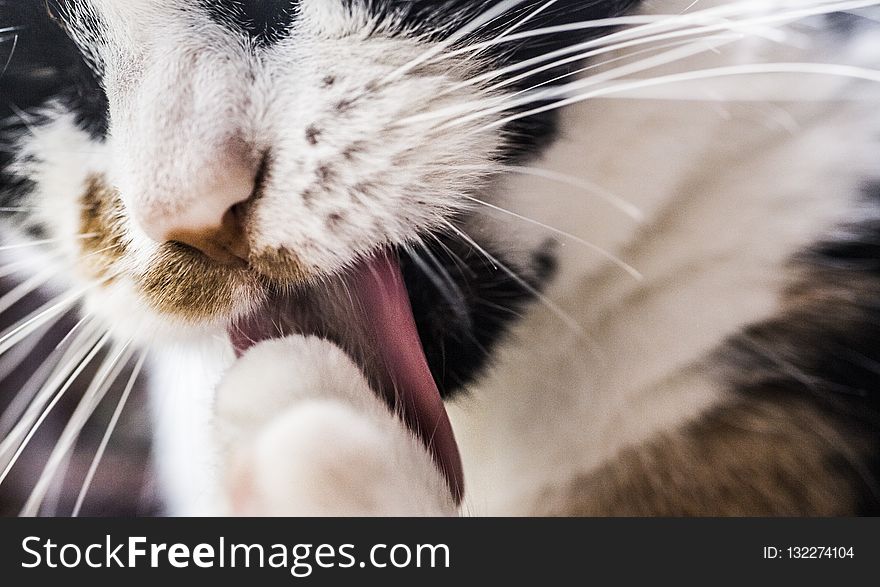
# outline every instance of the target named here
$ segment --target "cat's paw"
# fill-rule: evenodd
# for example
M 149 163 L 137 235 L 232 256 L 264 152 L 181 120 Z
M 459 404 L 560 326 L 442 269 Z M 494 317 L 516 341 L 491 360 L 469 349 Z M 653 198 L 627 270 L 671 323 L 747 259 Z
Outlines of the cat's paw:
M 261 343 L 247 352 L 228 372 L 218 390 L 216 409 L 217 428 L 221 446 L 227 502 L 235 515 L 316 515 L 339 516 L 381 515 L 454 515 L 455 506 L 443 478 L 422 445 L 374 393 L 359 369 L 341 349 L 329 342 L 313 337 L 294 336 Z

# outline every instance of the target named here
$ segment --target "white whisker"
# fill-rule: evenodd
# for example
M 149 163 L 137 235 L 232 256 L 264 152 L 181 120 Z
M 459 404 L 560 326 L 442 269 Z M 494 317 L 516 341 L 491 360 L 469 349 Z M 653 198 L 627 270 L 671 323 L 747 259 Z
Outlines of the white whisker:
M 465 199 L 520 220 L 529 223 L 556 234 L 581 245 L 599 254 L 627 273 L 638 281 L 644 280 L 642 274 L 636 269 L 610 252 L 597 245 L 570 233 L 517 213 L 484 201 L 472 196 L 462 195 Z
M 836 77 L 842 77 L 873 82 L 880 82 L 880 71 L 855 66 L 817 63 L 765 63 L 761 64 L 738 65 L 698 70 L 617 84 L 602 88 L 550 104 L 512 115 L 485 125 L 471 132 L 479 132 L 506 125 L 513 121 L 588 100 L 605 97 L 641 89 L 690 81 L 749 75 L 786 74 L 809 74 Z
M 38 262 L 31 258 L 26 258 L 21 260 L 9 263 L 1 267 L 0 268 L 0 278 L 4 278 L 19 273 L 24 269 L 33 267 Z M 43 253 L 43 257 L 47 257 L 49 260 L 61 255 L 59 251 Z
M 555 315 L 573 331 L 582 337 L 587 337 L 586 333 L 580 323 L 537 289 L 483 248 L 466 233 L 450 222 L 444 222 L 445 226 L 462 239 L 490 262 L 497 269 L 501 270 L 549 309 Z
M 43 500 L 51 485 L 52 480 L 79 437 L 84 426 L 135 352 L 130 348 L 132 340 L 130 340 L 117 346 L 103 362 L 99 371 L 80 401 L 52 451 L 40 477 L 34 487 L 20 514 L 23 517 L 32 517 L 38 515 Z
M 0 484 L 1 486 L 34 436 L 50 413 L 85 369 L 104 347 L 111 338 L 111 333 L 107 331 L 75 369 L 64 380 L 63 386 L 57 392 L 52 399 L 41 412 L 35 423 L 31 426 L 11 457 L 0 475 Z M 16 446 L 17 439 L 14 431 L 0 445 L 0 457 L 11 449 L 10 446 Z
M 530 13 L 500 34 L 495 38 L 498 40 L 507 38 L 510 35 L 515 31 L 521 28 L 530 22 L 558 2 L 558 0 L 548 0 L 546 3 Z
M 460 287 L 455 282 L 449 273 L 423 243 L 422 250 L 431 261 L 430 265 L 412 246 L 405 246 L 404 249 L 419 269 L 431 282 L 462 322 L 469 326 L 465 330 L 470 331 L 471 316 Z
M 547 86 L 556 86 L 558 82 L 564 79 L 576 77 L 589 71 L 607 66 L 618 62 L 630 60 L 641 55 L 653 53 L 659 50 L 691 44 L 700 41 L 688 40 L 677 40 L 637 50 L 615 57 L 595 62 L 591 61 L 585 66 L 565 73 L 546 81 L 531 86 L 525 89 L 514 92 L 506 96 L 507 99 L 512 99 L 524 94 L 530 93 L 539 88 Z M 725 35 L 714 35 L 716 36 L 704 37 L 708 40 L 724 39 Z M 496 87 L 499 88 L 508 84 L 505 82 Z
M 500 86 L 508 84 L 545 70 L 592 57 L 607 52 L 634 46 L 681 37 L 731 31 L 754 36 L 758 34 L 779 42 L 784 41 L 774 29 L 768 27 L 787 24 L 818 15 L 877 5 L 877 0 L 852 0 L 827 3 L 818 7 L 777 12 L 769 16 L 762 16 L 736 21 L 724 19 L 719 20 L 720 15 L 714 15 L 707 21 L 715 24 L 698 27 L 691 27 L 664 33 L 642 36 L 558 61 L 506 80 Z M 631 38 L 631 33 L 653 28 L 657 24 L 682 26 L 680 20 L 693 21 L 694 16 L 714 14 L 718 9 L 707 10 L 685 16 L 666 16 L 664 20 L 611 34 L 599 39 L 576 45 L 524 62 L 519 63 L 491 73 L 496 77 L 522 68 L 524 64 L 539 59 L 543 61 L 551 57 L 573 53 L 616 37 Z M 759 14 L 766 15 L 766 5 L 754 8 Z
M 60 296 L 50 301 L 12 327 L 0 337 L 0 357 L 7 352 L 22 340 L 33 333 L 37 329 L 48 321 L 69 309 L 80 299 L 81 295 L 66 297 Z
M 642 59 L 633 63 L 622 65 L 584 79 L 555 88 L 541 90 L 513 99 L 507 100 L 495 106 L 474 112 L 438 125 L 436 130 L 442 130 L 533 103 L 546 101 L 569 95 L 574 88 L 581 89 L 636 73 L 681 61 L 708 51 L 712 51 L 722 46 L 741 39 L 738 35 L 737 37 L 720 39 L 713 42 L 699 40 L 681 47 L 658 53 L 649 58 Z M 487 126 L 480 129 L 495 128 L 494 126 Z
M 22 365 L 31 355 L 34 350 L 43 340 L 48 333 L 64 316 L 60 315 L 37 328 L 31 336 L 20 343 L 13 349 L 0 358 L 0 382 L 3 382 L 19 369 Z M 20 396 L 20 392 L 16 396 Z
M 586 179 L 542 168 L 516 165 L 501 165 L 473 166 L 458 166 L 454 168 L 466 171 L 482 171 L 488 173 L 506 172 L 535 177 L 570 186 L 597 197 L 603 200 L 626 215 L 636 222 L 640 223 L 644 221 L 644 214 L 638 207 L 625 199 L 601 186 Z
M 779 32 L 765 27 L 793 22 L 809 17 L 833 11 L 876 5 L 876 0 L 851 0 L 847 2 L 827 3 L 818 7 L 794 10 L 738 21 L 718 20 L 730 7 L 718 7 L 682 16 L 669 16 L 664 20 L 613 33 L 601 38 L 574 45 L 476 76 L 452 87 L 444 93 L 466 86 L 491 80 L 556 58 L 561 58 L 504 80 L 485 90 L 489 93 L 541 72 L 594 57 L 598 55 L 631 47 L 679 38 L 728 31 L 737 31 L 735 39 L 758 35 L 768 37 L 779 42 L 784 41 Z M 400 123 L 434 119 L 483 108 L 482 112 L 498 112 L 528 103 L 530 99 L 516 100 L 506 106 L 504 102 L 508 97 L 494 97 L 471 104 L 462 104 L 408 117 Z M 682 21 L 705 21 L 707 16 L 711 16 L 711 25 L 687 28 L 633 38 L 633 33 L 642 33 L 673 22 L 680 26 Z M 531 96 L 532 102 L 553 99 L 570 86 L 563 86 L 557 89 L 536 93 Z M 751 10 L 766 14 L 766 6 L 751 3 Z M 594 77 L 574 83 L 593 85 L 596 81 Z M 625 39 L 615 44 L 608 45 L 609 39 Z M 608 72 L 603 72 L 602 77 L 609 79 Z M 484 108 L 493 103 L 497 105 L 492 108 Z M 625 75 L 618 70 L 618 77 Z
M 0 315 L 5 312 L 26 296 L 39 288 L 46 283 L 53 277 L 59 273 L 59 269 L 51 267 L 38 273 L 29 279 L 19 284 L 0 297 Z
M 91 486 L 98 467 L 109 443 L 111 437 L 117 426 L 119 420 L 145 364 L 147 354 L 143 353 L 136 363 L 126 386 L 119 400 L 99 446 L 92 461 L 78 496 L 71 517 L 78 517 L 87 494 Z
M 552 6 L 558 2 L 558 0 L 550 0 L 543 5 L 525 16 L 500 34 L 493 40 L 495 44 L 502 42 L 507 39 L 517 30 L 521 28 Z M 469 54 L 468 59 L 472 59 L 481 53 L 479 49 Z M 477 43 L 469 47 L 471 48 L 481 43 Z M 492 45 L 486 45 L 487 48 Z
M 607 28 L 613 28 L 630 25 L 644 25 L 662 23 L 672 26 L 670 19 L 675 18 L 674 15 L 636 15 L 615 17 L 550 26 L 526 31 L 475 43 L 446 53 L 436 59 L 438 61 L 475 51 L 479 52 L 496 45 L 504 43 L 509 43 L 542 36 L 550 36 L 561 33 Z M 599 39 L 592 39 L 589 43 L 597 43 L 604 42 L 613 35 L 620 35 L 634 32 L 636 27 L 623 31 L 617 31 L 604 36 Z M 545 59 L 553 58 L 546 56 L 538 56 Z
M 111 280 L 123 272 L 119 271 L 97 282 L 79 289 L 68 295 L 61 295 L 48 302 L 34 312 L 0 335 L 0 357 L 6 352 L 25 337 L 31 334 L 33 330 L 58 314 L 67 310 L 78 302 L 85 293 Z
M 7 72 L 8 68 L 12 61 L 14 55 L 18 46 L 19 39 L 19 35 L 15 34 L 13 37 L 12 46 L 9 54 L 0 73 L 0 79 Z
M 474 77 L 451 87 L 449 91 L 487 81 L 535 66 L 524 73 L 509 78 L 493 87 L 502 87 L 542 72 L 599 55 L 631 47 L 686 37 L 727 32 L 735 32 L 740 35 L 763 36 L 781 43 L 785 39 L 781 32 L 763 25 L 780 24 L 798 20 L 800 16 L 786 17 L 778 14 L 774 16 L 733 21 L 716 17 L 695 19 L 699 12 L 686 17 L 671 15 L 660 17 L 622 17 L 600 21 L 591 21 L 583 24 L 601 23 L 604 27 L 631 22 L 647 21 L 647 24 L 619 31 L 528 59 Z M 713 23 L 702 26 L 683 26 L 702 21 Z M 644 34 L 658 28 L 660 32 Z
M 25 436 L 55 393 L 100 341 L 104 332 L 95 327 L 83 331 L 74 341 L 78 343 L 65 351 L 59 362 L 52 361 L 57 353 L 46 360 L 27 383 L 23 391 L 33 389 L 37 391 L 35 398 L 27 404 L 29 398 L 25 397 L 23 405 L 11 406 L 3 413 L 3 427 L 10 430 L 0 443 L 0 457 L 8 453 L 13 447 L 17 447 L 19 439 Z M 48 382 L 44 377 L 47 369 L 51 371 Z M 24 411 L 20 418 L 17 416 Z
M 504 95 L 481 101 L 461 104 L 413 115 L 402 120 L 402 124 L 447 118 L 436 128 L 443 129 L 458 125 L 493 114 L 506 111 L 535 102 L 553 99 L 565 94 L 574 85 L 594 85 L 623 76 L 683 60 L 701 53 L 714 50 L 721 46 L 743 38 L 743 36 L 717 38 L 714 43 L 705 42 L 701 39 L 671 50 L 656 54 L 651 57 L 611 69 L 579 81 L 560 86 L 528 93 L 516 98 Z M 448 117 L 457 114 L 463 114 L 457 118 Z M 579 55 L 577 61 L 581 61 L 583 56 Z
M 58 345 L 48 355 L 0 415 L 0 438 L 6 439 L 13 436 L 10 432 L 20 421 L 32 422 L 51 395 L 51 389 L 43 385 L 63 369 L 63 365 L 70 365 L 70 370 L 98 340 L 98 327 L 89 317 L 85 317 L 78 322 Z M 73 359 L 77 353 L 81 354 L 78 359 Z M 80 328 L 84 329 L 82 333 L 76 334 Z M 0 456 L 4 451 L 0 450 Z
M 378 83 L 383 85 L 399 78 L 420 65 L 430 60 L 497 17 L 504 14 L 527 0 L 506 0 L 486 11 L 485 11 L 447 39 L 433 46 L 422 54 L 391 72 Z
M 31 247 L 36 247 L 45 245 L 62 243 L 68 241 L 68 238 L 54 238 L 52 239 L 48 239 L 38 240 L 10 245 L 0 246 L 0 251 L 18 250 Z M 71 238 L 75 240 L 86 240 L 99 237 L 100 235 L 94 233 L 87 234 L 81 234 Z

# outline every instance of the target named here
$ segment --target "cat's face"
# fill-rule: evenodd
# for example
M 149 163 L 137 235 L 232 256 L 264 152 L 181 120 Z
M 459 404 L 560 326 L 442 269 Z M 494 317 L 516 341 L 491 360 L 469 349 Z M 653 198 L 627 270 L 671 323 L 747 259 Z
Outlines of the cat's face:
M 536 155 L 554 131 L 554 110 L 505 123 L 510 115 L 534 106 L 511 108 L 510 96 L 575 71 L 577 61 L 553 68 L 534 58 L 563 49 L 607 29 L 557 30 L 529 37 L 525 31 L 620 15 L 633 6 L 635 1 L 300 0 L 125 0 L 23 0 L 2 7 L 4 24 L 25 26 L 3 84 L 28 130 L 14 137 L 13 157 L 4 154 L 4 204 L 34 208 L 18 224 L 56 242 L 75 270 L 76 286 L 84 289 L 87 308 L 129 332 L 223 328 L 253 312 L 270 298 L 308 288 L 318 289 L 380 249 L 400 253 L 420 329 L 439 338 L 477 318 L 476 308 L 494 294 L 509 300 L 527 299 L 531 287 L 516 276 L 489 270 L 478 252 L 492 243 L 470 244 L 465 230 L 479 210 L 475 200 L 491 200 L 493 181 L 507 162 Z M 464 258 L 465 269 L 450 272 L 460 259 L 437 259 L 437 268 L 460 289 L 473 280 L 462 319 L 425 317 L 450 301 L 429 273 L 405 251 L 421 246 Z M 545 263 L 515 267 L 531 284 L 545 272 Z M 476 339 L 498 336 L 502 315 L 486 321 Z

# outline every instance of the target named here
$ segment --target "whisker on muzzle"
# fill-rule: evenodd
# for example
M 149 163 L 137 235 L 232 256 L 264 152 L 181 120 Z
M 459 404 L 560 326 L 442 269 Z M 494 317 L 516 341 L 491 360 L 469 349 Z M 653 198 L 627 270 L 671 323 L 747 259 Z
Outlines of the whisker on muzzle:
M 102 363 L 95 377 L 81 399 L 55 445 L 41 474 L 20 514 L 23 517 L 33 517 L 38 515 L 53 480 L 73 448 L 86 424 L 136 352 L 132 345 L 132 339 L 123 343 L 114 345 L 108 356 Z

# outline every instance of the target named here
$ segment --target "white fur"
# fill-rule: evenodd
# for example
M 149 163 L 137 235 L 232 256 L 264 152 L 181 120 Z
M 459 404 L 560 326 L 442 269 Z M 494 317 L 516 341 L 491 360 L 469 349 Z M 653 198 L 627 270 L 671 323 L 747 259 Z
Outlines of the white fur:
M 878 160 L 877 136 L 880 120 L 870 103 L 842 100 L 865 87 L 831 78 L 785 76 L 785 94 L 813 95 L 808 104 L 616 99 L 588 101 L 565 110 L 560 140 L 534 165 L 589 181 L 633 202 L 645 216 L 641 224 L 586 192 L 546 179 L 508 174 L 492 189 L 492 202 L 595 243 L 640 270 L 640 282 L 577 242 L 560 239 L 560 273 L 546 296 L 555 309 L 537 303 L 499 351 L 492 369 L 473 392 L 450 408 L 465 462 L 467 494 L 463 513 L 526 514 L 543 488 L 593 470 L 625 448 L 687 422 L 723 400 L 723 393 L 698 364 L 730 332 L 773 314 L 788 277 L 782 266 L 788 257 L 860 212 L 853 197 Z M 255 59 L 238 42 L 203 22 L 207 35 L 199 42 L 175 26 L 161 36 L 148 14 L 170 4 L 140 0 L 127 9 L 114 2 L 117 17 L 130 23 L 98 56 L 109 76 L 114 122 L 108 146 L 116 158 L 53 156 L 53 148 L 84 142 L 63 116 L 29 143 L 46 163 L 31 173 L 41 183 L 35 200 L 66 210 L 79 194 L 87 171 L 107 171 L 136 218 L 163 221 L 208 196 L 203 188 L 221 182 L 228 166 L 251 170 L 260 147 L 272 146 L 277 166 L 251 233 L 256 247 L 297 249 L 308 264 L 334 271 L 383 241 L 403 242 L 464 203 L 455 196 L 485 176 L 454 169 L 486 166 L 498 139 L 461 128 L 431 137 L 429 127 L 397 129 L 391 123 L 466 72 L 397 84 L 340 126 L 322 118 L 333 103 L 359 89 L 362 79 L 378 79 L 425 48 L 415 41 L 346 37 L 362 19 L 318 0 L 303 3 L 303 25 L 290 39 Z M 173 513 L 219 513 L 235 505 L 240 513 L 449 513 L 445 487 L 426 453 L 368 389 L 356 367 L 329 343 L 295 338 L 259 345 L 226 374 L 218 400 L 219 420 L 210 425 L 216 381 L 230 361 L 228 344 L 211 339 L 221 331 L 219 321 L 190 330 L 186 347 L 160 348 L 155 357 L 158 398 L 160 462 Z M 737 63 L 822 60 L 877 66 L 876 40 L 852 42 L 853 52 L 832 53 L 817 32 L 806 49 L 753 39 L 665 68 L 664 73 Z M 129 278 L 90 295 L 88 308 L 144 341 L 183 327 L 143 308 Z M 503 244 L 513 257 L 523 258 L 555 233 L 497 212 L 478 209 L 467 230 Z M 335 234 L 326 230 L 326 218 L 345 203 L 346 190 L 376 174 L 383 176 L 376 201 Z M 134 221 L 129 229 L 133 253 L 124 268 L 130 277 L 144 272 L 157 246 Z M 323 193 L 317 210 L 307 210 L 301 198 L 321 164 L 334 162 L 338 191 Z M 346 144 L 382 136 L 354 163 L 339 160 Z M 648 9 L 675 15 L 690 1 L 649 2 Z M 781 80 L 750 80 L 756 96 L 777 91 Z M 306 145 L 305 129 L 323 120 L 318 146 Z M 173 119 L 164 114 L 193 99 L 200 107 Z M 137 34 L 142 52 L 129 55 L 119 40 Z M 212 210 L 222 209 L 240 196 L 238 188 L 222 195 Z M 407 167 L 394 165 L 396 155 L 418 146 Z M 75 228 L 63 217 L 52 225 L 61 237 Z M 211 440 L 215 424 L 225 439 L 223 454 Z M 557 315 L 561 309 L 584 329 L 581 335 Z M 427 207 L 411 204 L 413 187 L 427 197 Z M 328 72 L 339 79 L 333 88 L 319 89 Z M 241 139 L 255 150 L 243 154 L 233 148 Z M 480 96 L 451 93 L 450 104 Z M 58 160 L 68 161 L 69 172 L 56 173 Z M 724 91 L 707 80 L 705 91 Z M 221 49 L 228 61 L 205 49 Z
M 456 511 L 442 477 L 421 444 L 370 389 L 358 367 L 338 347 L 321 339 L 296 337 L 264 342 L 249 351 L 227 374 L 218 391 L 216 408 L 218 433 L 227 467 L 231 512 L 247 515 L 448 515 Z
M 469 487 L 469 512 L 521 515 L 534 505 L 540 490 L 593 470 L 621 451 L 695 418 L 724 399 L 724 393 L 698 363 L 728 335 L 777 311 L 779 295 L 791 277 L 783 266 L 788 257 L 833 232 L 842 220 L 861 217 L 858 191 L 867 177 L 877 177 L 880 120 L 872 103 L 846 100 L 863 86 L 833 78 L 807 77 L 783 82 L 789 92 L 828 97 L 829 101 L 781 104 L 632 100 L 594 100 L 567 110 L 563 122 L 564 136 L 536 166 L 584 178 L 636 204 L 646 217 L 640 224 L 578 189 L 533 178 L 511 177 L 497 190 L 506 207 L 584 238 L 634 264 L 645 278 L 640 282 L 572 241 L 561 248 L 561 271 L 549 297 L 583 327 L 584 335 L 569 330 L 549 308 L 538 308 L 519 325 L 487 378 L 451 411 L 461 445 Z M 741 50 L 689 61 L 675 68 L 683 71 L 735 62 L 820 59 L 848 63 L 856 62 L 852 55 L 832 53 L 820 44 L 818 54 L 753 42 Z M 754 91 L 773 95 L 774 83 L 750 79 Z M 499 233 L 508 231 L 511 219 L 497 218 Z M 877 52 L 865 64 L 877 66 Z
M 109 142 L 114 159 L 111 181 L 118 186 L 129 212 L 147 234 L 161 241 L 166 235 L 218 225 L 226 210 L 250 196 L 262 156 L 271 157 L 268 186 L 246 224 L 250 246 L 257 253 L 282 249 L 294 251 L 305 266 L 323 271 L 334 271 L 375 248 L 377 225 L 390 243 L 413 239 L 418 231 L 438 227 L 437 218 L 463 205 L 457 194 L 474 190 L 473 174 L 462 173 L 459 168 L 487 166 L 500 140 L 488 131 L 471 136 L 432 132 L 431 125 L 398 127 L 396 122 L 416 108 L 437 108 L 473 97 L 456 91 L 441 99 L 435 96 L 467 74 L 467 66 L 451 62 L 448 75 L 434 74 L 400 80 L 389 87 L 370 90 L 346 112 L 336 112 L 336 103 L 360 94 L 426 47 L 414 41 L 343 36 L 346 32 L 365 25 L 363 14 L 312 2 L 300 7 L 304 17 L 285 41 L 255 55 L 245 42 L 221 27 L 189 14 L 143 20 L 135 54 L 112 40 L 104 46 L 102 59 L 112 121 Z M 317 210 L 307 203 L 324 168 L 333 178 L 323 181 Z M 354 208 L 358 214 L 347 214 L 334 232 L 327 229 L 328 218 Z M 309 145 L 306 135 L 310 128 L 318 128 L 317 145 Z M 343 155 L 348 148 L 364 142 L 352 160 Z M 329 75 L 336 79 L 333 88 L 322 88 Z
M 215 392 L 223 373 L 232 363 L 233 357 L 226 341 L 208 341 L 200 343 L 154 344 L 150 354 L 151 376 L 150 382 L 151 396 L 150 404 L 155 430 L 156 473 L 164 494 L 165 506 L 169 513 L 188 513 L 192 515 L 211 515 L 221 511 L 224 506 L 224 497 L 216 483 L 220 460 L 217 454 L 213 410 Z
M 380 246 L 417 240 L 422 231 L 441 228 L 447 215 L 471 205 L 460 194 L 473 193 L 486 183 L 492 160 L 502 141 L 496 132 L 439 133 L 432 122 L 403 126 L 397 122 L 414 111 L 433 110 L 481 96 L 480 88 L 450 89 L 470 74 L 470 63 L 451 61 L 427 73 L 415 73 L 388 85 L 367 89 L 430 46 L 413 39 L 345 35 L 366 22 L 360 11 L 332 10 L 315 2 L 302 4 L 303 17 L 288 39 L 266 50 L 255 51 L 246 41 L 196 11 L 177 9 L 172 1 L 140 0 L 130 5 L 74 3 L 69 10 L 74 23 L 94 15 L 107 19 L 113 32 L 100 41 L 82 37 L 99 62 L 110 106 L 111 129 L 105 143 L 96 143 L 74 128 L 71 116 L 62 112 L 23 143 L 23 154 L 36 156 L 21 171 L 39 184 L 33 200 L 41 209 L 54 238 L 76 239 L 79 199 L 89 177 L 102 176 L 119 192 L 126 210 L 124 230 L 129 249 L 112 284 L 86 296 L 86 307 L 127 335 L 146 341 L 182 333 L 191 338 L 216 334 L 230 317 L 222 314 L 196 322 L 156 314 L 138 293 L 138 280 L 156 264 L 160 243 L 183 230 L 196 231 L 217 225 L 229 207 L 250 197 L 260 160 L 267 154 L 272 162 L 259 204 L 251 209 L 244 226 L 253 256 L 291 250 L 312 279 L 341 269 Z M 240 316 L 251 310 L 260 293 L 241 286 L 232 315 Z M 336 104 L 364 93 L 364 97 L 340 114 Z M 318 128 L 317 145 L 309 144 L 307 133 Z M 78 242 L 64 243 L 75 258 Z M 334 77 L 333 87 L 324 87 L 327 77 Z M 380 30 L 392 23 L 370 23 Z

